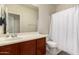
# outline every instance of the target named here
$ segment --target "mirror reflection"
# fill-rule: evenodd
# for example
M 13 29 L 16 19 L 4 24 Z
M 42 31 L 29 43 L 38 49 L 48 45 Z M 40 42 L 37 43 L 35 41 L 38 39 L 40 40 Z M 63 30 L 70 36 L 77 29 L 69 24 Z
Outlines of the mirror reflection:
M 13 33 L 18 33 L 31 32 L 36 32 L 37 30 L 38 16 L 38 8 L 34 6 L 29 4 L 30 5 L 26 4 L 28 5 L 21 4 L 23 5 L 17 4 L 9 4 L 5 5 L 0 5 L 0 34 Z

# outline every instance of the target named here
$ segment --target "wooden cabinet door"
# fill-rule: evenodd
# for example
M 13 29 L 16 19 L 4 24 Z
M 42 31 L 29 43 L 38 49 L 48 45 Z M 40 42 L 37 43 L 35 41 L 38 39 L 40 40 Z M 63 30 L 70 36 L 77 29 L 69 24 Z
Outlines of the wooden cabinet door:
M 28 41 L 20 43 L 19 48 L 20 46 L 20 54 L 23 55 L 35 55 L 36 53 L 36 40 L 30 40 L 32 41 Z
M 37 40 L 37 55 L 45 55 L 46 53 L 46 38 L 41 38 Z
M 18 48 L 18 44 L 12 44 L 12 45 L 0 46 L 0 55 L 17 55 L 19 53 Z

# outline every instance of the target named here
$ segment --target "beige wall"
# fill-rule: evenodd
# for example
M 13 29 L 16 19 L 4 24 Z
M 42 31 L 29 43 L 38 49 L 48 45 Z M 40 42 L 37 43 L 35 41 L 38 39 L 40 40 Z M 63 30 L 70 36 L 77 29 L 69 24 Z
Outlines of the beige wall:
M 56 6 L 56 12 L 57 12 L 70 8 L 74 7 L 74 4 L 59 4 L 57 5 Z
M 34 5 L 37 6 L 39 9 L 39 18 L 38 22 L 39 20 L 38 25 L 38 32 L 42 33 L 43 34 L 47 34 L 49 30 L 50 22 L 50 15 L 55 12 L 55 6 L 54 5 L 50 5 L 46 4 L 47 5 L 43 4 L 45 5 Z
M 31 8 L 26 5 L 7 5 L 8 11 L 10 13 L 16 14 L 20 15 L 20 32 L 26 32 L 33 31 L 37 31 L 37 25 L 38 17 L 37 19 L 38 15 L 38 10 L 34 8 Z

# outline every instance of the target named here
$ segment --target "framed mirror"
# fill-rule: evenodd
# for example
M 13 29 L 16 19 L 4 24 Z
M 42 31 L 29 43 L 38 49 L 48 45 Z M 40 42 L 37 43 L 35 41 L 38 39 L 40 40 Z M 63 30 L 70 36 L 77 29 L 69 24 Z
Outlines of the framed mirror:
M 4 34 L 9 33 L 19 33 L 32 32 L 36 32 L 37 30 L 38 25 L 37 27 L 38 23 L 38 8 L 30 4 L 29 5 L 27 4 L 28 5 L 21 4 L 23 5 L 19 4 L 5 4 L 7 5 L 2 5 L 4 6 L 3 9 L 1 8 L 3 11 L 0 12 L 1 13 L 3 14 L 0 16 L 4 18 L 2 19 L 0 19 L 0 21 L 1 26 L 0 24 L 0 26 L 4 28 L 2 29 Z M 5 21 L 1 21 L 1 20 L 3 20 Z

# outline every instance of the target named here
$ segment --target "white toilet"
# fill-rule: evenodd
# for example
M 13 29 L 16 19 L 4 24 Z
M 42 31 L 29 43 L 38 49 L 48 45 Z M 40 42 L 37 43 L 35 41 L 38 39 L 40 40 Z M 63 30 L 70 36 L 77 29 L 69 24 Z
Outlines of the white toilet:
M 52 41 L 47 41 L 47 54 L 52 55 L 57 55 L 60 51 L 57 47 L 57 43 Z

